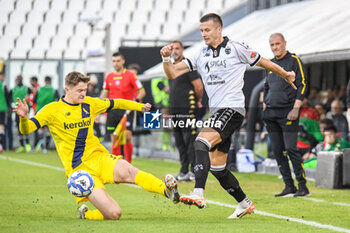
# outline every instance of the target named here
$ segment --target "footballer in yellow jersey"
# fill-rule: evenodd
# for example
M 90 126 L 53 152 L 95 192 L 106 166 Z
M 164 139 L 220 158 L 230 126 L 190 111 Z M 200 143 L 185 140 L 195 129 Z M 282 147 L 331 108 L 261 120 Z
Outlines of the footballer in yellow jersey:
M 93 192 L 87 197 L 83 198 L 75 198 L 78 204 L 83 201 L 90 201 L 98 210 L 88 210 L 86 204 L 77 209 L 79 213 L 78 218 L 95 219 L 119 219 L 121 215 L 121 210 L 117 202 L 110 197 L 105 188 L 104 184 L 109 183 L 134 183 L 148 191 L 159 193 L 171 199 L 174 203 L 178 203 L 180 197 L 177 188 L 177 182 L 175 178 L 170 175 L 166 175 L 165 183 L 151 174 L 142 171 L 136 168 L 124 160 L 119 156 L 111 155 L 104 147 L 93 133 L 94 117 L 111 109 L 119 109 L 143 111 L 150 111 L 151 104 L 142 104 L 127 100 L 119 99 L 102 99 L 86 97 L 87 85 L 90 78 L 78 72 L 71 72 L 65 78 L 65 89 L 66 95 L 62 97 L 59 101 L 50 103 L 43 108 L 32 118 L 28 120 L 28 106 L 25 100 L 18 100 L 15 111 L 20 118 L 20 129 L 23 134 L 28 134 L 47 124 L 55 143 L 57 151 L 64 167 L 67 177 L 76 170 L 84 170 L 90 173 L 94 179 L 95 185 Z

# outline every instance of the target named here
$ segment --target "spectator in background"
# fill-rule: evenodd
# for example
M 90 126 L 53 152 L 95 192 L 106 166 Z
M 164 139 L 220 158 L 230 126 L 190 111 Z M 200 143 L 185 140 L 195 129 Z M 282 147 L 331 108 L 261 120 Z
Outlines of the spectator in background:
M 343 111 L 346 111 L 347 110 L 346 106 L 347 102 L 346 97 L 347 99 L 347 86 L 345 85 L 341 85 L 336 88 L 335 96 L 336 94 L 336 99 L 337 99 L 341 102 L 343 107 Z
M 300 111 L 300 118 L 305 118 L 312 119 L 316 121 L 319 121 L 320 119 L 319 113 L 316 109 L 309 105 L 308 99 L 306 98 L 303 99 L 302 107 Z
M 324 130 L 324 144 L 323 142 L 324 147 L 323 147 L 322 151 L 339 151 L 346 148 L 350 148 L 350 143 L 346 140 L 343 138 L 339 138 L 337 134 L 337 130 L 335 126 L 329 125 L 331 126 L 327 126 Z
M 9 95 L 9 93 L 5 83 L 5 77 L 4 73 L 0 71 L 0 154 L 5 149 L 4 145 L 5 141 L 5 128 L 7 116 L 7 114 L 9 107 L 10 100 Z
M 142 100 L 146 94 L 145 90 L 135 74 L 125 68 L 124 69 L 125 60 L 124 55 L 119 52 L 115 52 L 112 56 L 112 60 L 114 71 L 108 74 L 104 82 L 102 91 L 101 98 L 110 98 L 115 99 L 119 98 L 129 100 L 136 100 L 134 99 Z M 117 139 L 114 133 L 119 123 L 123 116 L 126 111 L 119 109 L 115 109 L 108 112 L 106 127 L 107 127 L 107 131 L 110 135 L 112 143 L 112 154 L 118 155 L 118 147 L 113 147 L 113 146 Z M 133 112 L 131 112 L 128 114 L 126 134 L 126 142 L 123 148 L 123 153 L 125 160 L 131 163 L 133 149 L 132 138 L 132 134 Z M 138 93 L 135 99 L 136 91 Z
M 127 69 L 134 73 L 134 74 L 138 75 L 140 73 L 141 69 L 141 68 L 138 64 L 134 63 L 131 63 L 133 64 L 128 65 Z
M 324 135 L 325 129 L 326 128 L 332 126 L 333 126 L 333 122 L 331 119 L 325 118 L 320 121 L 319 126 L 320 132 L 322 136 L 322 141 L 319 142 L 316 146 L 312 148 L 310 152 L 304 154 L 302 158 L 305 162 L 305 160 L 309 160 L 315 157 L 316 157 L 318 152 L 323 150 L 324 146 L 324 139 L 325 133 Z
M 307 92 L 306 81 L 303 64 L 299 58 L 295 55 L 286 50 L 286 41 L 283 35 L 279 33 L 275 33 L 270 36 L 270 47 L 275 57 L 272 61 L 288 70 L 294 71 L 296 75 L 295 79 L 296 91 L 290 85 L 282 80 L 279 75 L 270 72 L 266 78 L 264 86 L 264 99 L 266 106 L 263 116 L 271 141 L 273 151 L 281 174 L 286 187 L 282 191 L 274 196 L 278 197 L 292 196 L 297 197 L 310 195 L 309 191 L 306 185 L 305 172 L 302 163 L 302 159 L 297 147 L 300 109 Z M 292 164 L 294 172 L 298 182 L 299 189 L 295 187 L 290 168 L 288 157 Z
M 170 86 L 170 94 L 169 99 L 170 109 L 170 113 L 173 117 L 173 121 L 185 121 L 197 118 L 196 117 L 198 108 L 201 107 L 201 101 L 203 93 L 203 86 L 200 75 L 197 71 L 191 71 L 180 76 L 175 79 L 169 80 Z M 194 141 L 197 136 L 197 128 L 182 128 L 177 125 L 174 128 L 174 133 L 176 145 L 179 152 L 181 166 L 180 171 L 175 178 L 179 181 L 194 181 L 195 177 L 194 172 Z M 178 40 L 172 42 L 174 46 L 173 48 L 172 57 L 174 60 L 174 64 L 181 62 L 184 58 L 183 54 L 184 48 L 182 42 Z
M 319 116 L 320 120 L 325 119 L 326 117 L 326 110 L 324 105 L 320 103 L 321 104 L 316 104 L 314 108 L 318 111 Z
M 327 112 L 330 111 L 331 107 L 331 103 L 335 100 L 335 95 L 336 97 L 334 89 L 330 88 L 327 89 L 327 94 L 324 100 L 323 101 L 323 102 L 325 106 L 325 108 Z
M 24 85 L 23 82 L 23 77 L 19 74 L 16 78 L 16 83 L 15 87 L 11 90 L 10 95 L 12 96 L 12 100 L 13 104 L 17 105 L 17 97 L 21 100 L 26 99 L 26 101 L 29 97 L 31 93 L 31 89 Z M 20 145 L 17 149 L 16 152 L 25 152 L 23 151 L 30 152 L 31 150 L 31 145 L 30 145 L 28 136 L 26 135 L 21 134 L 21 133 L 19 129 L 19 118 L 17 114 L 16 115 L 16 124 L 17 126 L 19 139 Z
M 321 99 L 319 94 L 319 90 L 317 88 L 313 87 L 310 90 L 310 92 L 308 98 L 308 102 L 311 107 L 315 107 L 317 104 L 321 104 Z
M 52 79 L 50 76 L 46 76 L 44 80 L 45 84 L 44 86 L 40 87 L 37 91 L 37 92 L 33 101 L 36 104 L 37 108 L 37 112 L 38 112 L 46 105 L 50 103 L 59 99 L 59 96 L 58 91 L 53 88 L 51 84 L 52 83 Z M 36 151 L 40 151 L 42 150 L 44 154 L 47 154 L 49 148 L 51 135 L 47 126 L 38 129 L 38 142 L 36 145 Z
M 31 92 L 31 94 L 28 99 L 28 101 L 30 104 L 33 110 L 34 114 L 36 114 L 37 113 L 36 104 L 34 101 L 34 99 L 39 88 L 40 88 L 40 84 L 38 82 L 38 78 L 35 76 L 31 77 L 30 80 L 31 88 L 30 86 Z
M 348 124 L 348 128 L 350 128 L 350 78 L 347 85 L 346 98 L 346 100 L 347 114 L 346 113 Z
M 38 82 L 38 78 L 36 76 L 32 76 L 30 79 L 30 83 L 31 87 L 30 86 L 31 92 L 31 93 L 29 97 L 28 98 L 29 105 L 31 106 L 33 110 L 33 114 L 35 114 L 37 113 L 37 109 L 36 104 L 34 101 L 35 95 L 36 97 L 37 90 L 38 90 L 40 86 Z M 35 148 L 38 143 L 39 142 L 38 131 L 35 131 L 34 134 L 34 143 L 33 145 Z
M 334 125 L 340 134 L 342 138 L 346 139 L 347 141 L 349 131 L 348 124 L 346 117 L 343 114 L 343 112 L 344 106 L 342 102 L 336 99 L 331 104 L 331 111 L 328 117 L 331 118 L 332 118 Z

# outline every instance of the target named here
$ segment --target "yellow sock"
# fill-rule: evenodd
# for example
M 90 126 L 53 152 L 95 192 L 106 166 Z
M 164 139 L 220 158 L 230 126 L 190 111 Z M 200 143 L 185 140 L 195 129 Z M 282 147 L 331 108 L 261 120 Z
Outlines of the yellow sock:
M 96 209 L 97 210 L 88 210 L 85 214 L 85 219 L 96 220 L 103 220 L 104 218 L 100 211 Z
M 156 177 L 149 173 L 143 171 L 139 171 L 135 178 L 135 184 L 139 186 L 148 191 L 157 193 L 161 194 L 165 196 L 164 191 L 166 187 L 163 181 L 162 181 Z

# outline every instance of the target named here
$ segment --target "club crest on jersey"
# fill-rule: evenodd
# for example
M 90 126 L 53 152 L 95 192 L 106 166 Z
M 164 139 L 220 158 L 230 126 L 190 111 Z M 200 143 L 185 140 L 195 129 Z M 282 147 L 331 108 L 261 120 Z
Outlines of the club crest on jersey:
M 225 50 L 225 52 L 228 56 L 231 52 L 231 48 L 230 47 L 226 47 Z

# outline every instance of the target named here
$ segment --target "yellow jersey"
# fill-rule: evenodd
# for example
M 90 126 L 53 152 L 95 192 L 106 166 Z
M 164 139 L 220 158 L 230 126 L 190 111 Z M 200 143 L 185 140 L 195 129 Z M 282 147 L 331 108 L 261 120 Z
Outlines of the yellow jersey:
M 44 107 L 31 119 L 25 118 L 21 119 L 20 124 L 20 129 L 23 134 L 28 134 L 41 127 L 47 125 L 51 133 L 56 146 L 57 151 L 65 169 L 67 177 L 71 172 L 71 171 L 85 161 L 89 160 L 94 154 L 94 152 L 102 152 L 109 153 L 107 149 L 101 144 L 93 132 L 94 118 L 98 115 L 112 109 L 142 110 L 143 105 L 135 102 L 121 99 L 103 99 L 89 97 L 85 97 L 83 104 L 71 104 L 67 102 L 62 98 L 59 101 L 50 103 Z

